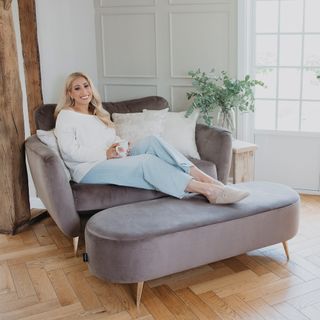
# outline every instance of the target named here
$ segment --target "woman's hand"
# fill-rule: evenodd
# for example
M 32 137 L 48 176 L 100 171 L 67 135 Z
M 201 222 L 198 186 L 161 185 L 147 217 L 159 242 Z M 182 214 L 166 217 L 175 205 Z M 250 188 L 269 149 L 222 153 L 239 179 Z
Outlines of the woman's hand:
M 116 152 L 116 148 L 119 144 L 117 143 L 112 144 L 107 150 L 106 153 L 107 159 L 121 158 L 120 157 L 120 155 L 119 157 L 117 150 Z
M 127 154 L 128 156 L 131 155 L 132 144 L 129 140 L 128 143 L 128 149 Z

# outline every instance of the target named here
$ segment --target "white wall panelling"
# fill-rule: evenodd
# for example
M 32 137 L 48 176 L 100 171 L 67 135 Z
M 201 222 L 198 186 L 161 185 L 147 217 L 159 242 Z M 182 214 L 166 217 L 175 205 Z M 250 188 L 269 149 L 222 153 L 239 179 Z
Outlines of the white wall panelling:
M 155 13 L 130 13 L 122 14 L 118 14 L 104 14 L 102 17 L 102 29 L 103 63 L 104 77 L 135 77 L 142 78 L 147 77 L 156 78 L 156 39 Z
M 105 95 L 107 101 L 117 101 L 122 100 L 133 99 L 138 98 L 144 96 L 153 95 L 157 95 L 157 86 L 155 85 L 131 84 L 107 84 L 105 85 L 104 86 L 104 97 Z
M 199 68 L 208 72 L 213 68 L 220 70 L 225 70 L 234 75 L 236 74 L 236 63 L 237 59 L 236 44 L 236 20 L 235 16 L 236 6 L 236 0 L 217 1 L 213 0 L 197 1 L 159 0 L 155 1 L 139 0 L 123 0 L 119 1 L 111 0 L 95 0 L 98 68 L 98 73 L 101 92 L 105 94 L 103 100 L 121 100 L 130 97 L 146 96 L 153 92 L 166 98 L 172 106 L 172 110 L 185 110 L 190 104 L 186 97 L 186 92 L 191 84 L 187 71 Z
M 202 5 L 209 4 L 215 4 L 220 3 L 224 4 L 230 2 L 232 2 L 232 0 L 227 1 L 221 0 L 169 0 L 169 4 L 174 5 L 187 5 L 185 4 L 194 5 L 199 5 L 204 4 Z
M 228 11 L 222 12 L 215 11 L 211 12 L 205 12 L 177 12 L 170 14 L 170 20 L 171 72 L 171 77 L 176 78 L 185 78 L 187 73 L 191 69 L 195 69 L 199 68 L 210 71 L 213 67 L 218 71 L 230 69 L 229 64 L 230 61 L 229 52 L 230 31 L 229 33 L 230 19 Z
M 187 99 L 186 92 L 192 90 L 192 86 L 190 85 L 186 86 L 178 85 L 172 85 L 171 88 L 171 96 L 170 94 L 172 105 L 172 111 L 176 112 L 186 110 L 186 108 L 190 106 L 191 105 L 191 101 Z
M 157 0 L 100 0 L 100 6 L 103 7 L 119 7 L 123 6 L 127 7 L 131 6 L 135 7 L 136 6 L 150 6 L 155 5 L 156 1 Z

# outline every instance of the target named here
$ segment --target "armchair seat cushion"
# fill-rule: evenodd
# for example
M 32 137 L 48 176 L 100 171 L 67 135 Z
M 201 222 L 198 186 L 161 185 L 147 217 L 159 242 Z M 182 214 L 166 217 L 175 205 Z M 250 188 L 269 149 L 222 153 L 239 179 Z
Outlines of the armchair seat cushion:
M 125 204 L 155 199 L 167 196 L 166 194 L 156 191 L 148 190 L 144 190 L 136 188 L 102 184 L 91 184 L 71 183 L 72 190 L 74 198 L 76 210 L 82 215 L 91 214 L 101 210 Z M 211 162 L 203 160 L 191 159 L 192 162 L 202 170 L 209 175 L 216 178 L 217 176 L 216 166 Z

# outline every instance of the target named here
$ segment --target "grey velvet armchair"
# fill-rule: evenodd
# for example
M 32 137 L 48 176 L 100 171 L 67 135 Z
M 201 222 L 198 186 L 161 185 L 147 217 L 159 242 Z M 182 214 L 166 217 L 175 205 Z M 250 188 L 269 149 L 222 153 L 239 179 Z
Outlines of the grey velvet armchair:
M 36 135 L 31 135 L 25 142 L 26 153 L 36 191 L 52 218 L 64 234 L 74 239 L 74 249 L 76 254 L 81 227 L 81 221 L 97 212 L 107 208 L 113 207 L 135 202 L 149 200 L 168 196 L 160 192 L 112 185 L 81 184 L 69 181 L 66 175 L 62 164 L 57 154 L 39 140 Z M 232 147 L 231 133 L 220 128 L 211 128 L 198 124 L 196 128 L 196 141 L 201 160 L 190 159 L 205 172 L 225 183 L 227 182 L 231 161 Z M 163 97 L 152 96 L 127 101 L 103 103 L 104 108 L 111 113 L 115 112 L 119 113 L 140 112 L 144 109 L 160 110 L 168 107 L 168 103 Z M 52 130 L 56 124 L 53 115 L 55 104 L 47 104 L 39 107 L 35 113 L 36 128 L 43 130 Z

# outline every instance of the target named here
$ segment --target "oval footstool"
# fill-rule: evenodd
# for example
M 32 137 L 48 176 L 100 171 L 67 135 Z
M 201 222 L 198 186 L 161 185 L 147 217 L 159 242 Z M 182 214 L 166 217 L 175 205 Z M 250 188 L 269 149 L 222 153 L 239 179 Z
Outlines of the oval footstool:
M 282 242 L 288 255 L 287 247 L 285 241 L 291 238 L 297 233 L 299 220 L 299 195 L 292 189 L 284 185 L 266 182 L 251 182 L 234 185 L 235 187 L 250 191 L 250 196 L 240 202 L 230 205 L 210 205 L 203 196 L 196 196 L 181 200 L 170 197 L 130 204 L 104 210 L 96 214 L 88 221 L 85 231 L 85 241 L 90 272 L 99 278 L 119 283 L 139 283 L 137 304 L 140 300 L 143 281 L 157 278 L 244 253 L 255 249 Z

